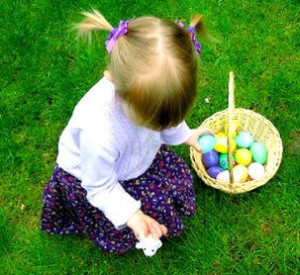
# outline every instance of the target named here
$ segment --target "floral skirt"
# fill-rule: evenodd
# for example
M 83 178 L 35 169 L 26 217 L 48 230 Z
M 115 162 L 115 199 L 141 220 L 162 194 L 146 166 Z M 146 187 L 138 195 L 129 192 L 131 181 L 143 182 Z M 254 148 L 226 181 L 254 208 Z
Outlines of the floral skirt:
M 131 229 L 127 227 L 120 230 L 116 230 L 112 223 L 108 220 L 100 210 L 89 203 L 86 198 L 86 191 L 80 186 L 82 182 L 56 165 L 52 176 L 47 185 L 44 191 L 43 200 L 43 206 L 41 218 L 41 229 L 49 233 L 60 234 L 85 233 L 102 250 L 114 253 L 124 253 L 129 250 L 134 248 L 137 241 Z M 158 152 L 153 162 L 147 171 L 137 178 L 120 182 L 124 189 L 134 198 L 141 201 L 142 205 L 142 211 L 156 220 L 168 228 L 168 233 L 167 238 L 180 235 L 183 228 L 183 224 L 180 215 L 191 216 L 195 211 L 195 196 L 193 186 L 193 180 L 191 172 L 186 163 L 170 149 L 163 144 Z

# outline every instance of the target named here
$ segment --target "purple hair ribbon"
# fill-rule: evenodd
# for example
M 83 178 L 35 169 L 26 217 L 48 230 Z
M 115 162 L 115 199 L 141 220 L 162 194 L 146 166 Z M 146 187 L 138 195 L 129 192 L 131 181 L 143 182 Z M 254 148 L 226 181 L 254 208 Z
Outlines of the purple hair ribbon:
M 191 38 L 197 53 L 200 54 L 201 52 L 201 47 L 202 47 L 201 43 L 198 42 L 196 38 L 196 31 L 195 27 L 191 26 L 190 25 L 187 29 L 187 31 L 191 34 Z M 184 24 L 182 22 L 178 22 L 179 27 L 184 28 Z
M 128 25 L 131 20 L 120 21 L 118 28 L 114 28 L 110 33 L 105 43 L 107 51 L 110 53 L 115 45 L 118 39 L 119 38 L 126 34 L 128 31 Z

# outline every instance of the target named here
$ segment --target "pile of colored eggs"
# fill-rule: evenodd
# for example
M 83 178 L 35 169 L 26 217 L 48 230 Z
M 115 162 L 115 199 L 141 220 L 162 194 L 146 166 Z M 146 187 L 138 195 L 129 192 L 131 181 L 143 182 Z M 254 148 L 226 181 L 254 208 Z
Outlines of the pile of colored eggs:
M 238 121 L 234 121 L 234 131 L 231 135 L 231 142 L 232 160 L 234 165 L 233 172 L 234 182 L 242 183 L 248 180 L 258 180 L 263 178 L 265 173 L 265 169 L 264 165 L 267 160 L 267 149 L 263 143 L 255 141 L 252 135 L 245 131 L 239 131 L 240 125 Z M 215 137 L 208 134 L 202 135 L 199 139 L 199 143 L 202 149 L 202 162 L 206 169 L 209 176 L 220 181 L 229 182 L 230 180 L 228 160 L 228 154 L 227 134 L 220 132 L 222 133 L 217 133 Z M 224 131 L 227 131 L 226 126 Z

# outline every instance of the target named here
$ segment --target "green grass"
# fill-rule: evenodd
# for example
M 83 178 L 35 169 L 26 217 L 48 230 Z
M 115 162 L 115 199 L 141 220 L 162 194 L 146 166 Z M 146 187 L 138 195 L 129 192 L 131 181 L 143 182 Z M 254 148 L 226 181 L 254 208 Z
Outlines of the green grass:
M 160 274 L 235 274 L 296 274 L 300 269 L 299 154 L 300 133 L 299 128 L 299 87 L 300 49 L 299 20 L 300 16 L 299 1 L 225 1 L 196 0 L 138 1 L 105 0 L 92 2 L 85 0 L 72 1 L 44 0 L 0 0 L 1 41 L 0 46 L 0 101 L 0 174 L 0 273 L 7 274 Z M 265 186 L 243 195 L 231 196 L 206 186 L 195 176 L 195 187 L 197 195 L 197 211 L 195 216 L 185 222 L 185 230 L 182 236 L 165 242 L 162 249 L 152 258 L 143 257 L 141 251 L 133 251 L 123 256 L 115 256 L 101 252 L 84 235 L 70 236 L 49 236 L 39 230 L 39 218 L 42 204 L 41 200 L 43 189 L 52 172 L 55 162 L 59 135 L 66 124 L 76 103 L 101 76 L 108 56 L 103 43 L 107 34 L 95 35 L 90 45 L 85 41 L 76 41 L 71 26 L 81 20 L 80 10 L 99 9 L 116 26 L 120 20 L 145 15 L 151 15 L 188 21 L 193 13 L 203 13 L 206 17 L 206 24 L 211 34 L 218 42 L 203 40 L 203 52 L 200 63 L 197 103 L 187 120 L 192 127 L 196 127 L 206 118 L 227 107 L 227 84 L 229 71 L 234 70 L 236 78 L 236 105 L 256 111 L 271 120 L 281 134 L 284 147 L 282 163 L 276 176 Z M 189 163 L 188 148 L 181 146 L 174 149 Z M 204 102 L 205 97 L 210 97 L 210 105 Z

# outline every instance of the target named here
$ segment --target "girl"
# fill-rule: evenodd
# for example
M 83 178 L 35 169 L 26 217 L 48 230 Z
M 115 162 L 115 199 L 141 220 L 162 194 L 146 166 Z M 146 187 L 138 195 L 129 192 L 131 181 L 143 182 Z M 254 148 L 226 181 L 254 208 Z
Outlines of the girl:
M 91 35 L 92 30 L 105 30 L 110 31 L 106 46 L 110 56 L 109 66 L 103 77 L 78 103 L 67 126 L 60 137 L 57 163 L 52 176 L 44 192 L 41 229 L 49 233 L 59 234 L 84 232 L 100 248 L 108 252 L 123 253 L 135 247 L 136 239 L 141 233 L 145 236 L 151 235 L 155 238 L 178 236 L 184 228 L 179 214 L 190 216 L 195 212 L 195 199 L 191 171 L 183 160 L 168 148 L 165 144 L 176 145 L 184 143 L 200 150 L 197 140 L 207 129 L 190 129 L 184 120 L 192 107 L 196 96 L 197 55 L 200 51 L 200 45 L 196 40 L 195 31 L 202 31 L 201 16 L 194 17 L 189 28 L 185 29 L 182 23 L 178 24 L 170 21 L 153 17 L 143 17 L 121 22 L 118 28 L 113 28 L 100 13 L 95 11 L 85 14 L 85 20 L 77 26 L 80 33 Z

